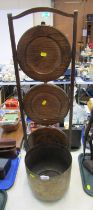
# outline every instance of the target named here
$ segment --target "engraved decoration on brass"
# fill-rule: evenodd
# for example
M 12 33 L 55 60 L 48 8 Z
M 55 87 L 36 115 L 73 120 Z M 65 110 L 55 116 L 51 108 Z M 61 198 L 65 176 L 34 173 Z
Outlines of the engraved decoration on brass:
M 28 117 L 29 116 L 35 123 L 45 125 L 54 124 L 63 120 L 66 115 L 67 115 L 69 107 L 69 100 L 67 95 L 60 87 L 50 84 L 43 84 L 32 87 L 25 96 L 23 101 L 24 109 Z
M 70 45 L 66 37 L 58 30 L 50 26 L 36 26 L 28 30 L 23 34 L 18 43 L 17 50 L 17 57 L 20 67 L 24 72 L 26 75 L 35 80 L 43 81 L 47 81 L 54 80 L 58 78 L 62 75 L 63 75 L 66 70 L 68 67 L 71 60 L 71 50 Z

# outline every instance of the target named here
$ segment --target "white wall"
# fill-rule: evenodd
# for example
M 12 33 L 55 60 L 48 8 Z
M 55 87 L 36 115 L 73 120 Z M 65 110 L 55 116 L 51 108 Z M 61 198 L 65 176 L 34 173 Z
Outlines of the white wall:
M 52 5 L 51 0 L 2 0 L 4 1 L 0 1 L 0 9 L 26 9 L 36 7 L 51 7 Z M 32 16 L 34 16 L 33 19 L 34 25 L 40 24 L 42 22 L 40 21 L 44 21 L 47 23 L 45 24 L 49 24 L 52 25 L 53 23 L 52 14 L 50 13 L 49 17 L 42 17 L 42 14 L 40 13 L 36 13 Z
M 44 6 L 51 6 L 51 0 L 0 0 L 0 9 L 18 9 L 19 8 L 20 9 L 33 7 Z
M 15 15 L 29 8 L 37 7 L 41 6 L 42 7 L 51 7 L 51 0 L 13 0 L 2 0 L 4 1 L 0 1 L 0 53 L 0 64 L 5 64 L 10 63 L 11 57 L 12 59 L 12 54 L 11 47 L 9 31 L 7 17 L 7 13 L 11 13 Z M 53 17 L 51 13 L 50 12 L 48 17 L 43 17 L 43 14 L 41 13 L 37 13 L 30 16 L 27 16 L 19 20 L 15 21 L 14 27 L 15 27 L 16 42 L 17 41 L 18 41 L 20 37 L 23 33 L 26 30 L 30 27 L 32 27 L 35 25 L 41 24 L 41 21 L 45 21 L 47 25 L 53 25 Z
M 10 38 L 8 23 L 7 15 L 8 13 L 12 13 L 14 15 L 19 13 L 23 11 L 22 9 L 18 10 L 20 9 L 13 9 L 9 10 L 1 10 L 0 13 L 0 20 L 1 24 L 0 29 L 0 64 L 9 64 L 11 59 L 12 59 L 12 54 Z M 33 15 L 29 15 L 31 16 L 25 16 L 25 18 L 19 20 L 14 22 L 15 35 L 16 39 L 16 43 L 17 43 L 19 39 L 22 35 L 28 28 L 33 27 Z

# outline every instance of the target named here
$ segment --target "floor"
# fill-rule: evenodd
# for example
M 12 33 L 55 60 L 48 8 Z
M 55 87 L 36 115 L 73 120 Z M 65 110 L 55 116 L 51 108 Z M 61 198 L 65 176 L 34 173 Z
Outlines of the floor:
M 43 202 L 39 200 L 36 199 L 32 193 L 32 192 L 28 183 L 25 167 L 24 159 L 25 155 L 25 151 L 23 150 L 22 149 L 21 155 L 21 159 L 15 182 L 12 188 L 7 191 L 8 195 L 8 198 L 5 210 L 32 210 L 30 209 L 37 210 L 46 210 L 48 207 L 48 210 L 59 210 L 57 209 L 64 210 L 83 210 L 81 209 L 88 210 L 93 210 L 93 197 L 90 196 L 86 194 L 83 190 L 82 185 L 79 168 L 78 161 L 78 156 L 82 151 L 82 146 L 78 151 L 72 152 L 72 160 L 73 158 L 72 164 L 72 168 L 70 186 L 68 190 L 68 191 L 62 199 L 56 202 Z

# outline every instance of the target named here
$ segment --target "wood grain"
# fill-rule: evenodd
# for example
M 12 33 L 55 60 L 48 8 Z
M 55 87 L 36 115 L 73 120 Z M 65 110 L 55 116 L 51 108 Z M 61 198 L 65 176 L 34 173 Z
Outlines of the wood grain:
M 55 85 L 49 84 L 42 84 L 33 87 L 28 91 L 24 98 L 23 102 L 25 111 L 27 116 L 29 116 L 32 120 L 38 124 L 47 125 L 56 123 L 62 121 L 67 114 L 69 109 L 69 99 L 67 95 L 62 89 Z
M 36 26 L 28 30 L 23 34 L 18 43 L 17 50 L 17 56 L 18 62 L 21 68 L 24 72 L 24 73 L 35 80 L 44 81 L 48 81 L 57 79 L 59 77 L 64 74 L 64 73 L 67 69 L 71 60 L 71 50 L 70 45 L 66 37 L 61 32 L 54 28 L 49 26 Z
M 22 124 L 20 121 L 18 129 L 15 131 L 9 132 L 5 132 L 4 129 L 0 128 L 0 138 L 8 139 L 12 139 L 16 140 L 16 147 L 20 149 L 23 139 L 23 133 Z

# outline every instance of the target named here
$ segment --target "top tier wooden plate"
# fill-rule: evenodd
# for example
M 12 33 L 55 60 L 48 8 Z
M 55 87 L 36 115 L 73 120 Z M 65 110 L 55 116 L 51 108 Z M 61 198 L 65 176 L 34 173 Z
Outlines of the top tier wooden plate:
M 17 50 L 17 57 L 19 65 L 26 75 L 35 80 L 43 81 L 47 81 L 54 80 L 58 78 L 62 75 L 63 75 L 66 70 L 68 67 L 71 60 L 71 50 L 70 45 L 67 39 L 61 32 L 54 28 L 50 26 L 36 26 L 26 31 L 20 39 L 18 43 Z

